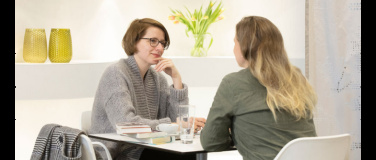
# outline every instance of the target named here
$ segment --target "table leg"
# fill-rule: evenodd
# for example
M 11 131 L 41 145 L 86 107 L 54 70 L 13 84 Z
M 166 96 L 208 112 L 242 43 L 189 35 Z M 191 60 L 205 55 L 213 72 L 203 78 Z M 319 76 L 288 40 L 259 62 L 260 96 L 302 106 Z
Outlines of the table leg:
M 196 160 L 207 160 L 207 153 L 197 153 L 196 156 Z

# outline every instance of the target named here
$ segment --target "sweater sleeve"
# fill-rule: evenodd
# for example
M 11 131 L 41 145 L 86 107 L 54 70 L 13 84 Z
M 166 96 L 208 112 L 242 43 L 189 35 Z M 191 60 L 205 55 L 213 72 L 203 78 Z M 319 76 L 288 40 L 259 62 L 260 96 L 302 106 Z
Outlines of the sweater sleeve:
M 233 95 L 231 89 L 230 83 L 227 82 L 225 77 L 218 88 L 208 115 L 208 117 L 204 128 L 202 129 L 200 137 L 201 144 L 204 149 L 208 151 L 221 151 L 225 150 L 229 148 L 231 144 L 231 139 L 229 129 L 231 126 L 231 121 L 233 114 L 232 110 L 234 106 L 233 103 Z
M 158 119 L 165 120 L 167 116 L 169 121 L 169 122 L 166 123 L 176 122 L 177 115 L 178 113 L 178 106 L 183 104 L 187 104 L 189 103 L 188 92 L 188 87 L 187 85 L 183 83 L 183 88 L 181 89 L 175 89 L 173 85 L 168 86 L 167 81 L 164 77 L 162 80 L 161 78 L 161 82 L 160 95 L 161 93 L 160 106 L 158 115 Z
M 188 89 L 187 85 L 183 83 L 183 88 L 181 89 L 175 89 L 172 84 L 169 88 L 170 90 L 169 102 L 167 108 L 167 117 L 171 117 L 170 118 L 172 122 L 176 122 L 176 120 L 178 113 L 178 106 L 183 104 L 187 104 L 189 103 L 188 94 Z

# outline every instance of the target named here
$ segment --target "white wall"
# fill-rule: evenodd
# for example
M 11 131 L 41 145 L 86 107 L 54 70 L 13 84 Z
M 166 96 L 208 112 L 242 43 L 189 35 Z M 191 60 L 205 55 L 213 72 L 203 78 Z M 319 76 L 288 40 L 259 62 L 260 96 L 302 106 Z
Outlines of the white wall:
M 106 66 L 111 62 L 126 57 L 121 47 L 121 40 L 130 22 L 136 18 L 151 17 L 163 23 L 169 32 L 172 43 L 169 49 L 165 52 L 165 56 L 172 58 L 182 75 L 183 82 L 188 84 L 189 90 L 190 103 L 198 106 L 197 116 L 206 117 L 218 86 L 223 76 L 240 69 L 237 65 L 233 56 L 233 38 L 235 30 L 235 24 L 243 17 L 249 15 L 257 15 L 267 17 L 277 25 L 284 36 L 286 48 L 292 63 L 296 65 L 304 72 L 304 36 L 304 0 L 291 0 L 287 1 L 273 0 L 255 1 L 239 0 L 235 2 L 230 0 L 222 0 L 226 9 L 224 13 L 225 19 L 213 24 L 209 30 L 214 37 L 214 42 L 209 52 L 209 57 L 200 58 L 188 57 L 190 48 L 189 44 L 191 40 L 186 37 L 184 31 L 186 27 L 181 24 L 175 25 L 167 19 L 170 14 L 169 7 L 183 10 L 185 4 L 189 9 L 197 8 L 202 4 L 207 5 L 210 1 L 193 0 L 189 1 L 177 0 L 162 0 L 154 1 L 140 0 L 136 1 L 124 0 L 35 0 L 15 0 L 15 50 L 16 54 L 15 75 L 16 94 L 15 101 L 15 152 L 16 160 L 29 159 L 37 136 L 41 127 L 48 123 L 55 123 L 80 129 L 80 115 L 82 111 L 90 110 L 92 106 L 94 93 L 101 74 Z M 25 28 L 45 28 L 49 40 L 50 28 L 70 28 L 73 42 L 73 60 L 68 64 L 52 64 L 47 62 L 43 64 L 31 64 L 23 63 L 22 53 Z
M 136 18 L 142 18 L 149 17 L 157 20 L 164 24 L 170 34 L 171 42 L 171 46 L 165 53 L 166 56 L 189 56 L 191 39 L 185 36 L 185 26 L 182 24 L 175 24 L 167 18 L 171 13 L 169 7 L 175 9 L 185 10 L 184 5 L 192 10 L 197 9 L 203 4 L 204 8 L 209 4 L 209 0 L 191 0 L 189 1 L 177 0 L 95 0 L 15 0 L 15 51 L 16 53 L 15 58 L 16 62 L 23 62 L 22 55 L 23 51 L 23 40 L 26 28 L 45 28 L 48 42 L 51 28 L 70 28 L 71 32 L 73 47 L 73 60 L 78 60 L 97 59 L 109 61 L 119 59 L 117 58 L 126 56 L 121 46 L 121 40 L 132 20 Z M 209 51 L 209 56 L 232 56 L 233 44 L 236 23 L 244 16 L 257 15 L 265 17 L 271 20 L 280 30 L 284 37 L 287 52 L 291 58 L 304 58 L 305 47 L 304 38 L 305 16 L 304 18 L 305 1 L 301 0 L 266 0 L 260 1 L 238 0 L 236 2 L 231 0 L 222 0 L 225 10 L 223 14 L 224 19 L 211 25 L 208 32 L 212 33 L 214 40 L 213 44 Z

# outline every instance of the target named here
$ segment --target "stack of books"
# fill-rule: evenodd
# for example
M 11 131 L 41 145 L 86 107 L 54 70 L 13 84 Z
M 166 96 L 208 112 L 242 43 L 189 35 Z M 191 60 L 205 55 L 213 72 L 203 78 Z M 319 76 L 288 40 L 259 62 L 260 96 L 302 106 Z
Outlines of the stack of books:
M 142 133 L 132 133 L 122 134 L 120 135 L 128 136 L 134 138 L 150 138 L 161 137 L 169 135 L 166 133 L 168 132 L 164 132 L 153 130 L 152 132 Z
M 119 134 L 123 136 L 127 136 L 136 139 L 137 141 L 149 144 L 157 144 L 155 145 L 169 143 L 175 140 L 175 137 L 171 136 L 170 136 L 165 132 L 158 131 L 154 130 L 152 130 L 150 126 L 145 124 L 133 122 L 120 122 L 122 123 L 117 123 L 116 126 L 117 134 Z
M 145 133 L 127 134 L 120 134 L 123 136 L 127 136 L 132 138 L 138 141 L 138 142 L 142 142 L 146 144 L 153 144 L 157 145 L 162 144 L 169 143 L 174 141 L 174 137 L 170 136 L 165 132 L 154 131 L 156 132 L 149 133 Z
M 152 132 L 151 127 L 148 125 L 142 123 L 134 122 L 121 122 L 116 124 L 116 128 L 117 134 L 121 134 L 136 133 L 148 133 Z

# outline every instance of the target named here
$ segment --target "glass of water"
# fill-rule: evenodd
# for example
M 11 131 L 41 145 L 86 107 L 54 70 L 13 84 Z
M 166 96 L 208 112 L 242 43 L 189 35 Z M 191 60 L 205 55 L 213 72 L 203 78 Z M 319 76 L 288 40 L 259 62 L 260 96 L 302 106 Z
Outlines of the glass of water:
M 179 105 L 178 119 L 178 123 L 180 127 L 179 129 L 180 133 L 180 138 L 182 143 L 185 144 L 189 144 L 193 143 L 194 134 L 195 110 L 195 106 L 193 105 Z

